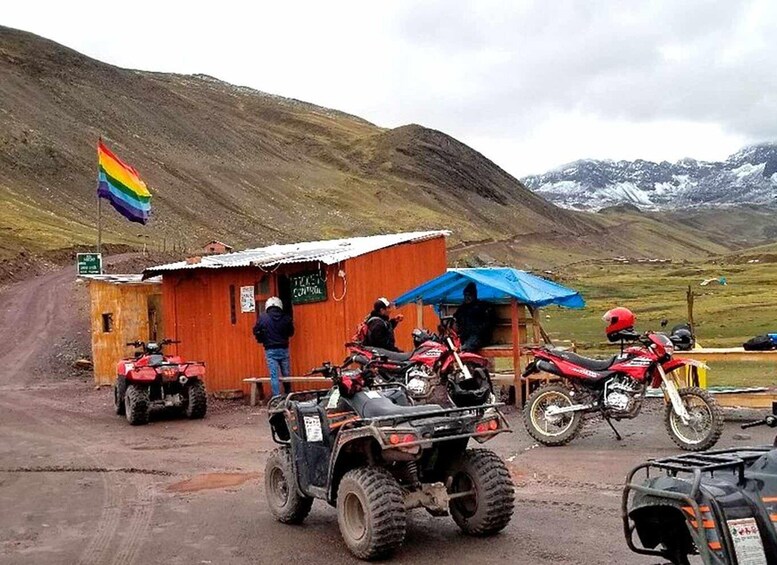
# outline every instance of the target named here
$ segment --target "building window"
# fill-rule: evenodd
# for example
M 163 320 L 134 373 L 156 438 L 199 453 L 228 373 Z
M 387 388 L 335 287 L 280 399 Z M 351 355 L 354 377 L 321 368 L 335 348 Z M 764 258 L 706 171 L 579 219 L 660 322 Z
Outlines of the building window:
M 102 313 L 102 327 L 103 333 L 109 333 L 113 331 L 113 317 L 112 313 Z

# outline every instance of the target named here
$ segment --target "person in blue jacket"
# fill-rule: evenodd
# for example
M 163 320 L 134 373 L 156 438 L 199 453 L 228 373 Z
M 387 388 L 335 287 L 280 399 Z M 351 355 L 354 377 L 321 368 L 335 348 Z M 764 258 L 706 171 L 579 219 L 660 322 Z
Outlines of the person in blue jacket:
M 294 327 L 293 320 L 289 314 L 283 311 L 283 304 L 280 298 L 274 296 L 267 299 L 265 306 L 265 311 L 260 316 L 252 331 L 257 341 L 264 346 L 267 364 L 270 372 L 271 386 L 273 396 L 280 395 L 280 376 L 289 377 L 290 373 L 289 338 L 294 335 Z M 290 384 L 284 382 L 284 391 L 288 394 L 291 389 Z

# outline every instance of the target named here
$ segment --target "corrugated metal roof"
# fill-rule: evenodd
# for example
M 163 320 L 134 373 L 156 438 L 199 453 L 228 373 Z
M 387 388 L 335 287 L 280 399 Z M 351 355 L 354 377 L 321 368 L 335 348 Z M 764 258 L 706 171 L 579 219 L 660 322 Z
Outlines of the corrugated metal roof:
M 78 277 L 87 280 L 93 280 L 111 283 L 112 284 L 161 284 L 162 280 L 161 276 L 156 276 L 143 279 L 143 274 L 102 274 L 100 275 L 82 275 Z
M 157 273 L 186 269 L 244 267 L 248 266 L 271 267 L 283 264 L 306 262 L 319 262 L 329 265 L 385 248 L 404 243 L 421 241 L 450 235 L 450 231 L 438 230 L 436 231 L 413 232 L 296 243 L 292 244 L 272 245 L 267 247 L 217 255 L 204 256 L 197 262 L 187 260 L 146 269 L 143 276 L 150 276 Z

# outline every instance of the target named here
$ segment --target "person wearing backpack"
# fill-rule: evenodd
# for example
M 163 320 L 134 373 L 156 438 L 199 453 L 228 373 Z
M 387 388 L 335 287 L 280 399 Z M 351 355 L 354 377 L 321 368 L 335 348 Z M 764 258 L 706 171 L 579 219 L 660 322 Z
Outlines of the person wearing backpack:
M 405 317 L 401 314 L 391 317 L 389 316 L 391 304 L 387 298 L 381 297 L 374 302 L 373 309 L 363 323 L 361 333 L 365 333 L 361 341 L 364 346 L 380 348 L 396 352 L 402 351 L 396 347 L 394 331 L 396 327 Z
M 265 311 L 260 316 L 252 330 L 257 341 L 264 346 L 267 364 L 270 372 L 272 395 L 276 396 L 280 394 L 280 376 L 289 377 L 290 373 L 289 338 L 294 335 L 294 325 L 291 316 L 283 310 L 283 304 L 280 298 L 274 296 L 267 299 L 265 306 Z M 283 382 L 285 394 L 290 392 L 291 388 L 289 383 Z

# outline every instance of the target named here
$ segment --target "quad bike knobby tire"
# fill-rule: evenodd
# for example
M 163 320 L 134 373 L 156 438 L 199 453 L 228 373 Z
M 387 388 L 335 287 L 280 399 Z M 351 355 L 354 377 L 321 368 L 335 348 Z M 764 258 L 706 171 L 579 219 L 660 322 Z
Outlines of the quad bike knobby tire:
M 148 423 L 149 419 L 149 405 L 150 403 L 148 387 L 141 387 L 131 384 L 127 386 L 124 398 L 126 419 L 132 425 L 144 425 Z
M 188 398 L 185 411 L 187 417 L 191 419 L 201 419 L 206 415 L 207 409 L 207 396 L 205 386 L 200 380 L 187 386 L 187 392 Z
M 122 377 L 117 377 L 116 381 L 113 387 L 115 413 L 120 416 L 125 415 L 125 404 L 126 384 L 126 380 Z
M 687 451 L 703 451 L 709 449 L 716 444 L 722 433 L 724 425 L 723 413 L 717 402 L 709 392 L 699 387 L 689 387 L 677 391 L 686 407 L 693 421 L 688 426 L 684 425 L 674 410 L 670 401 L 666 404 L 664 417 L 665 427 L 668 433 L 676 445 Z
M 339 527 L 343 538 L 350 551 L 358 558 L 368 560 L 389 556 L 405 539 L 407 517 L 402 490 L 396 479 L 384 468 L 371 466 L 354 469 L 344 475 L 339 485 L 337 500 L 337 510 Z
M 512 517 L 514 506 L 514 491 L 509 472 L 503 460 L 490 450 L 484 449 L 468 449 L 462 459 L 454 466 L 452 474 L 451 494 L 467 492 L 472 492 L 470 496 L 455 499 L 451 501 L 450 508 L 453 519 L 464 533 L 477 536 L 486 536 L 494 534 L 506 527 Z
M 293 524 L 301 524 L 310 512 L 314 500 L 301 494 L 297 490 L 289 449 L 285 447 L 281 447 L 274 450 L 269 456 L 265 469 L 265 490 L 269 508 L 274 517 L 282 523 Z
M 523 415 L 525 426 L 529 434 L 540 443 L 547 446 L 558 446 L 566 444 L 576 437 L 582 426 L 582 412 L 574 412 L 552 417 L 544 417 L 545 409 L 552 405 L 560 407 L 571 406 L 578 403 L 570 393 L 569 389 L 561 384 L 553 383 L 541 386 L 530 395 L 523 410 Z

